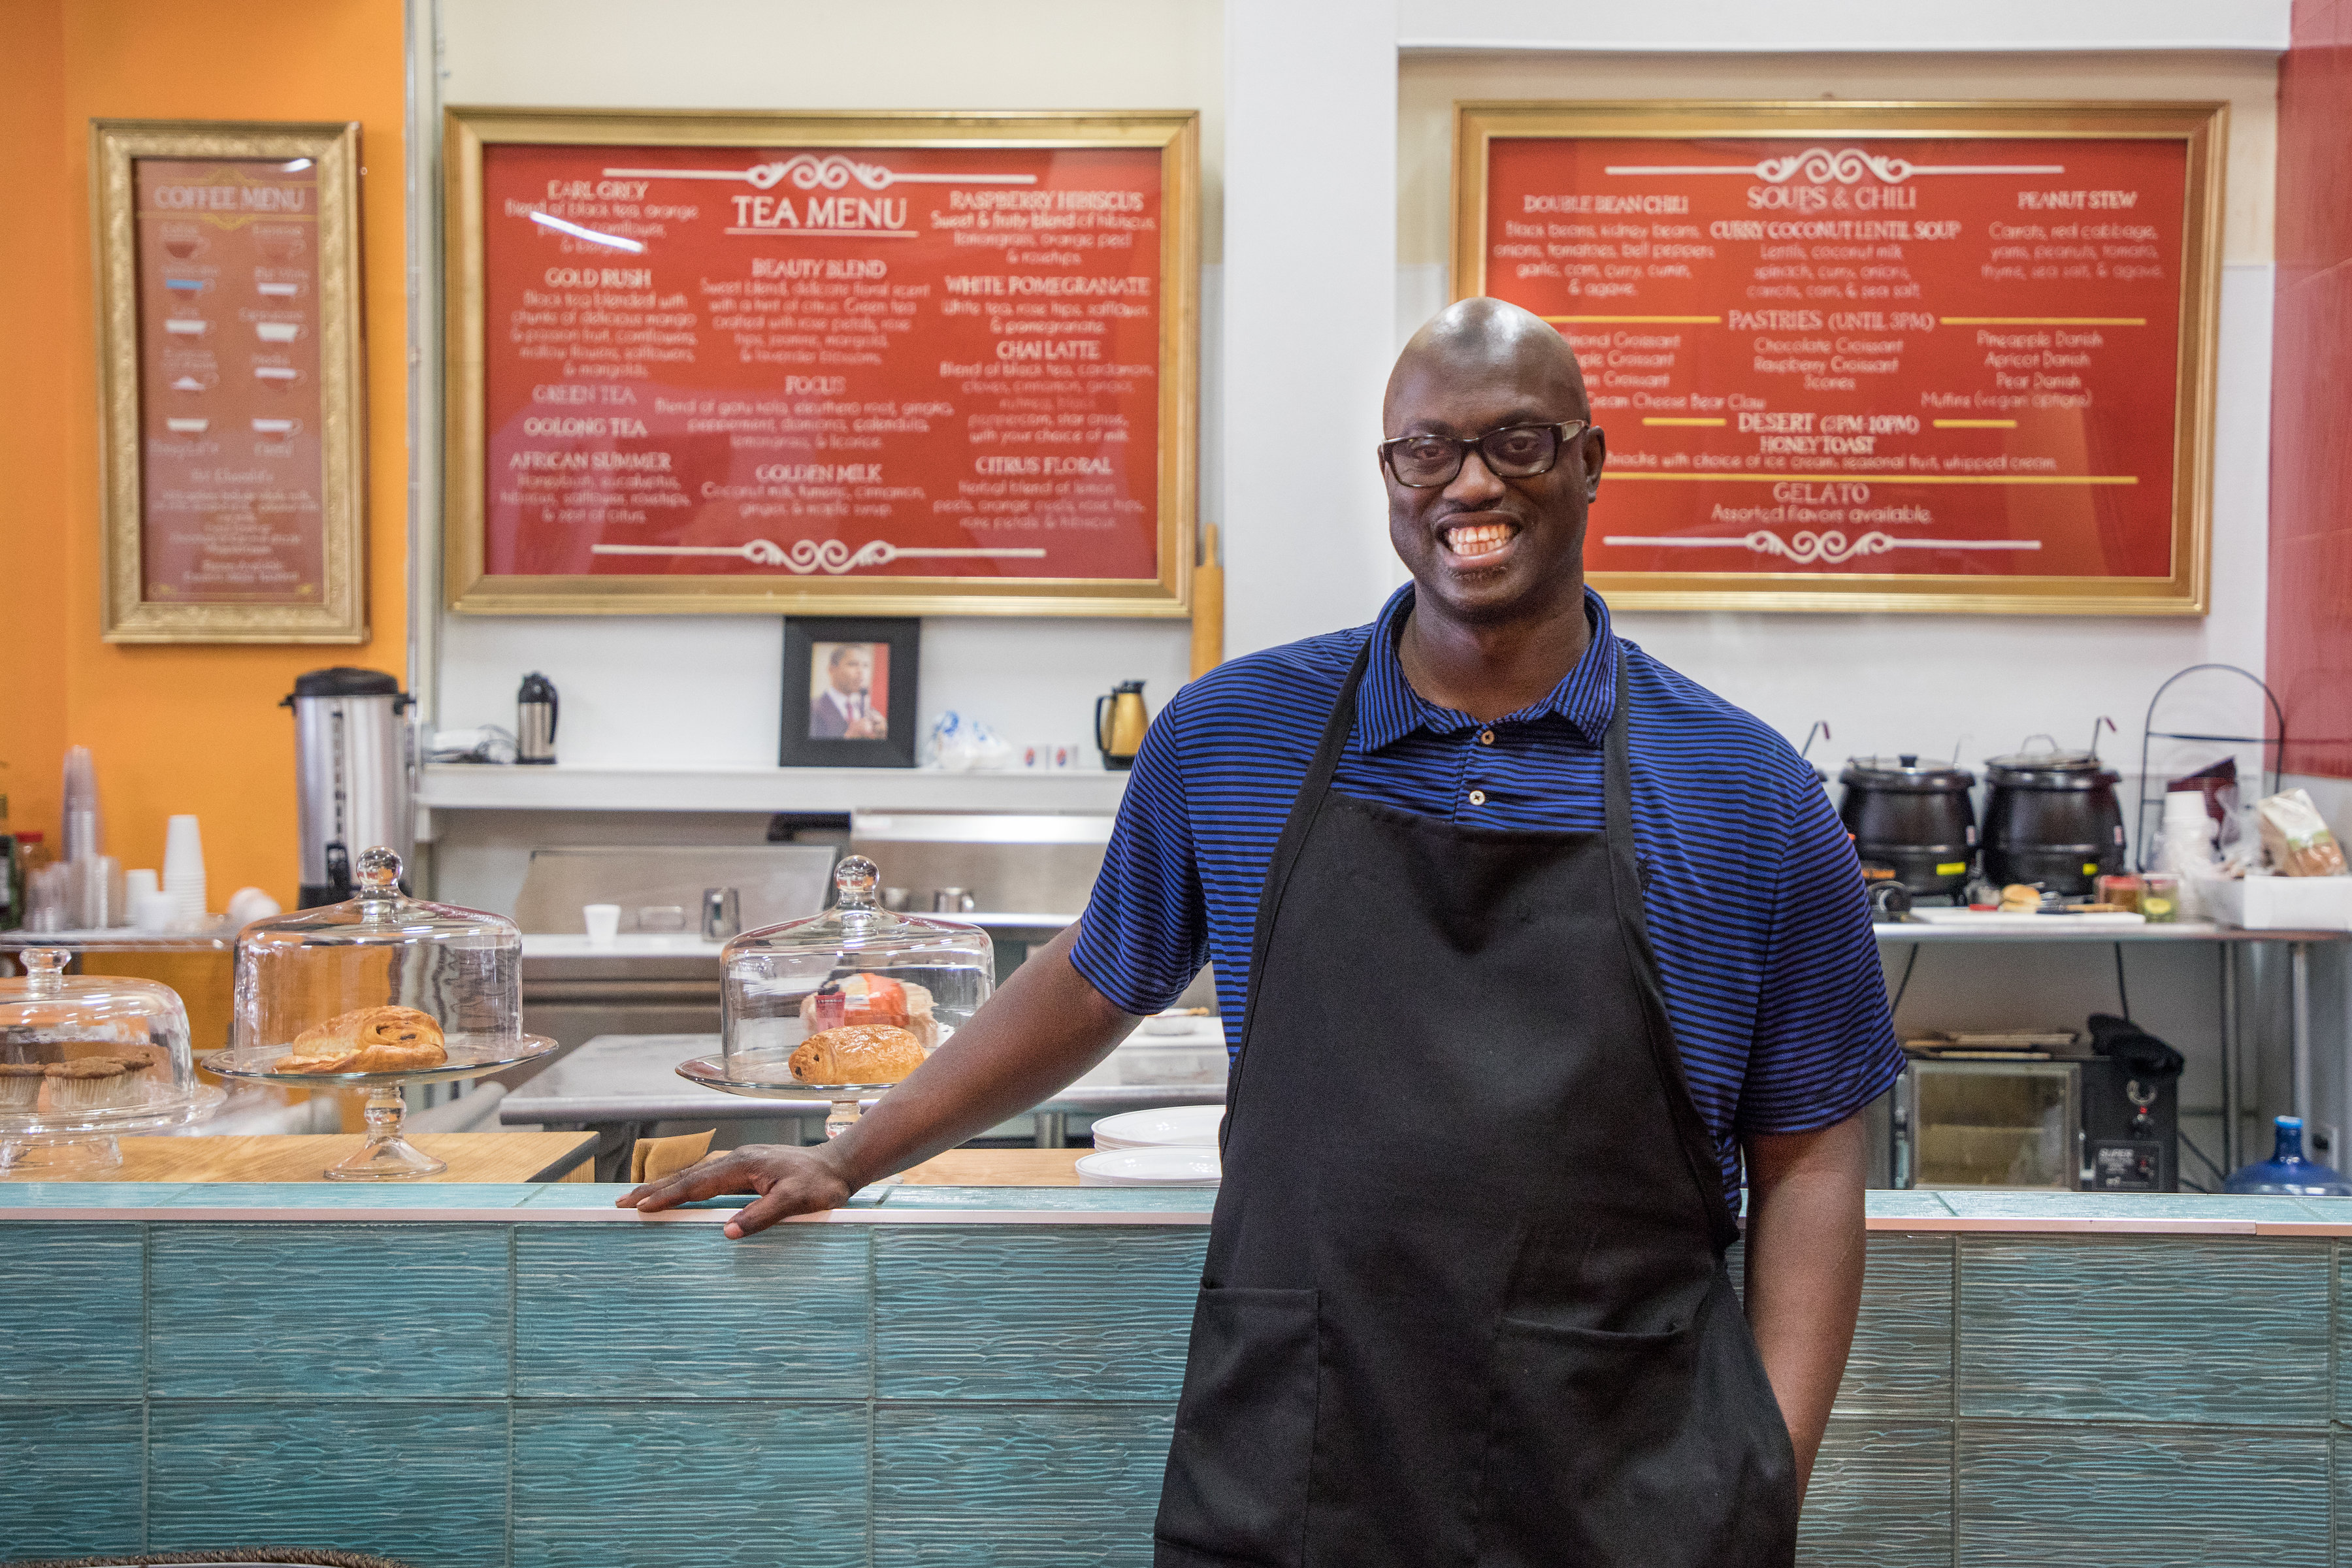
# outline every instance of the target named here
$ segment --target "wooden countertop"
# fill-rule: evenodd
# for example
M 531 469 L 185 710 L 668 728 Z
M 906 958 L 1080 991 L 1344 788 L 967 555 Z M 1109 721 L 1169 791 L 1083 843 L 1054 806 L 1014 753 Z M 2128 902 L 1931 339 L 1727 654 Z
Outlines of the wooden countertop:
M 0 1173 L 0 1181 L 90 1181 L 136 1183 L 324 1183 L 323 1169 L 357 1152 L 366 1141 L 362 1134 L 289 1134 L 234 1136 L 124 1137 L 120 1140 L 123 1163 L 111 1169 L 68 1173 L 33 1168 Z M 520 1183 L 541 1179 L 541 1173 L 570 1159 L 575 1162 L 560 1181 L 592 1181 L 594 1132 L 416 1134 L 408 1141 L 449 1166 L 446 1172 L 422 1180 L 432 1183 Z
M 953 1149 L 906 1172 L 904 1184 L 1018 1187 L 1055 1186 L 1075 1187 L 1079 1184 L 1074 1163 L 1079 1157 L 1094 1152 L 1087 1148 L 1032 1149 L 1013 1148 Z

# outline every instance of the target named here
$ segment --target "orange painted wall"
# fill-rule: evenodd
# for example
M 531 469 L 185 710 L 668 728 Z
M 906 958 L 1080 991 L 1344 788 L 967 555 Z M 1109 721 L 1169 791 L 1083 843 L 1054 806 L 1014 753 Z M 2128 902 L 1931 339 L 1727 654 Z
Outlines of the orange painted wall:
M 97 761 L 109 851 L 128 866 L 160 866 L 166 816 L 191 811 L 202 817 L 214 907 L 238 887 L 257 884 L 291 908 L 296 882 L 291 716 L 275 707 L 299 671 L 339 663 L 404 672 L 406 636 L 406 334 L 404 282 L 403 7 L 399 0 L 0 0 L 0 209 L 10 216 L 0 263 L 0 790 L 11 795 L 13 826 L 56 832 L 62 748 L 86 743 Z M 127 647 L 100 641 L 97 391 L 87 139 L 91 118 L 360 121 L 368 426 L 369 643 L 355 647 Z

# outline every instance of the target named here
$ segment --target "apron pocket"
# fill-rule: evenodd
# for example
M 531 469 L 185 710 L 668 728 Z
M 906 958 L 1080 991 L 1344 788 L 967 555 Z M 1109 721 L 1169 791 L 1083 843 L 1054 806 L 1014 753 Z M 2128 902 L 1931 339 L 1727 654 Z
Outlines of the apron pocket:
M 1504 1318 L 1498 1327 L 1494 1363 L 1493 1412 L 1478 1514 L 1476 1563 L 1484 1568 L 1576 1563 L 1581 1568 L 1719 1564 L 1742 1561 L 1727 1547 L 1737 1525 L 1725 1512 L 1738 1505 L 1714 1487 L 1704 1451 L 1738 1436 L 1706 1431 L 1710 1416 L 1694 1399 L 1699 1332 L 1694 1326 L 1659 1333 L 1621 1333 Z
M 1210 1288 L 1199 1296 L 1156 1531 L 1164 1549 L 1159 1561 L 1229 1563 L 1290 1568 L 1303 1561 L 1309 1465 L 1313 1447 L 1318 1368 L 1318 1294 L 1312 1289 Z

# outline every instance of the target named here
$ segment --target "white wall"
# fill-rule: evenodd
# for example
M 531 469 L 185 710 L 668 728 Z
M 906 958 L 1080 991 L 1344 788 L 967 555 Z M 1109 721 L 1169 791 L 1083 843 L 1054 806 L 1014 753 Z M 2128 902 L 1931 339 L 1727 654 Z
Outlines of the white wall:
M 1202 521 L 1215 521 L 1214 408 L 1224 141 L 1222 0 L 1124 0 L 1115 7 L 1077 0 L 871 0 L 851 5 L 768 0 L 444 0 L 436 11 L 443 104 L 682 108 L 1198 109 L 1202 113 L 1204 374 Z M 425 668 L 437 667 L 437 724 L 511 723 L 515 684 L 525 670 L 542 669 L 563 693 L 562 757 L 567 763 L 685 764 L 775 761 L 780 712 L 782 623 L 769 617 L 491 617 L 437 615 L 420 630 Z M 920 706 L 923 724 L 946 707 L 977 713 L 1013 741 L 1077 739 L 1087 734 L 1092 697 L 1117 679 L 1141 678 L 1156 708 L 1189 674 L 1189 629 L 1181 621 L 931 619 L 925 621 Z M 425 536 L 435 531 L 431 495 L 420 497 Z

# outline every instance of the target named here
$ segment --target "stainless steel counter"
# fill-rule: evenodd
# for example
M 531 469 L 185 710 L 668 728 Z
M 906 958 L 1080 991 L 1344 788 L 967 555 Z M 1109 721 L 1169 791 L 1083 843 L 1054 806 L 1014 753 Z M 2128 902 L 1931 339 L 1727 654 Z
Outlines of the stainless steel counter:
M 675 1067 L 685 1058 L 719 1053 L 719 1035 L 682 1034 L 598 1035 L 507 1095 L 499 1107 L 499 1121 L 508 1126 L 538 1124 L 554 1130 L 588 1129 L 599 1132 L 598 1179 L 614 1180 L 625 1170 L 630 1145 L 660 1122 L 797 1121 L 803 1142 L 818 1141 L 826 1100 L 750 1099 L 709 1089 L 676 1076 Z M 1040 1146 L 1060 1146 L 1066 1139 L 1071 1116 L 1091 1119 L 1128 1110 L 1173 1105 L 1223 1102 L 1224 1084 L 1080 1082 L 1032 1109 Z

